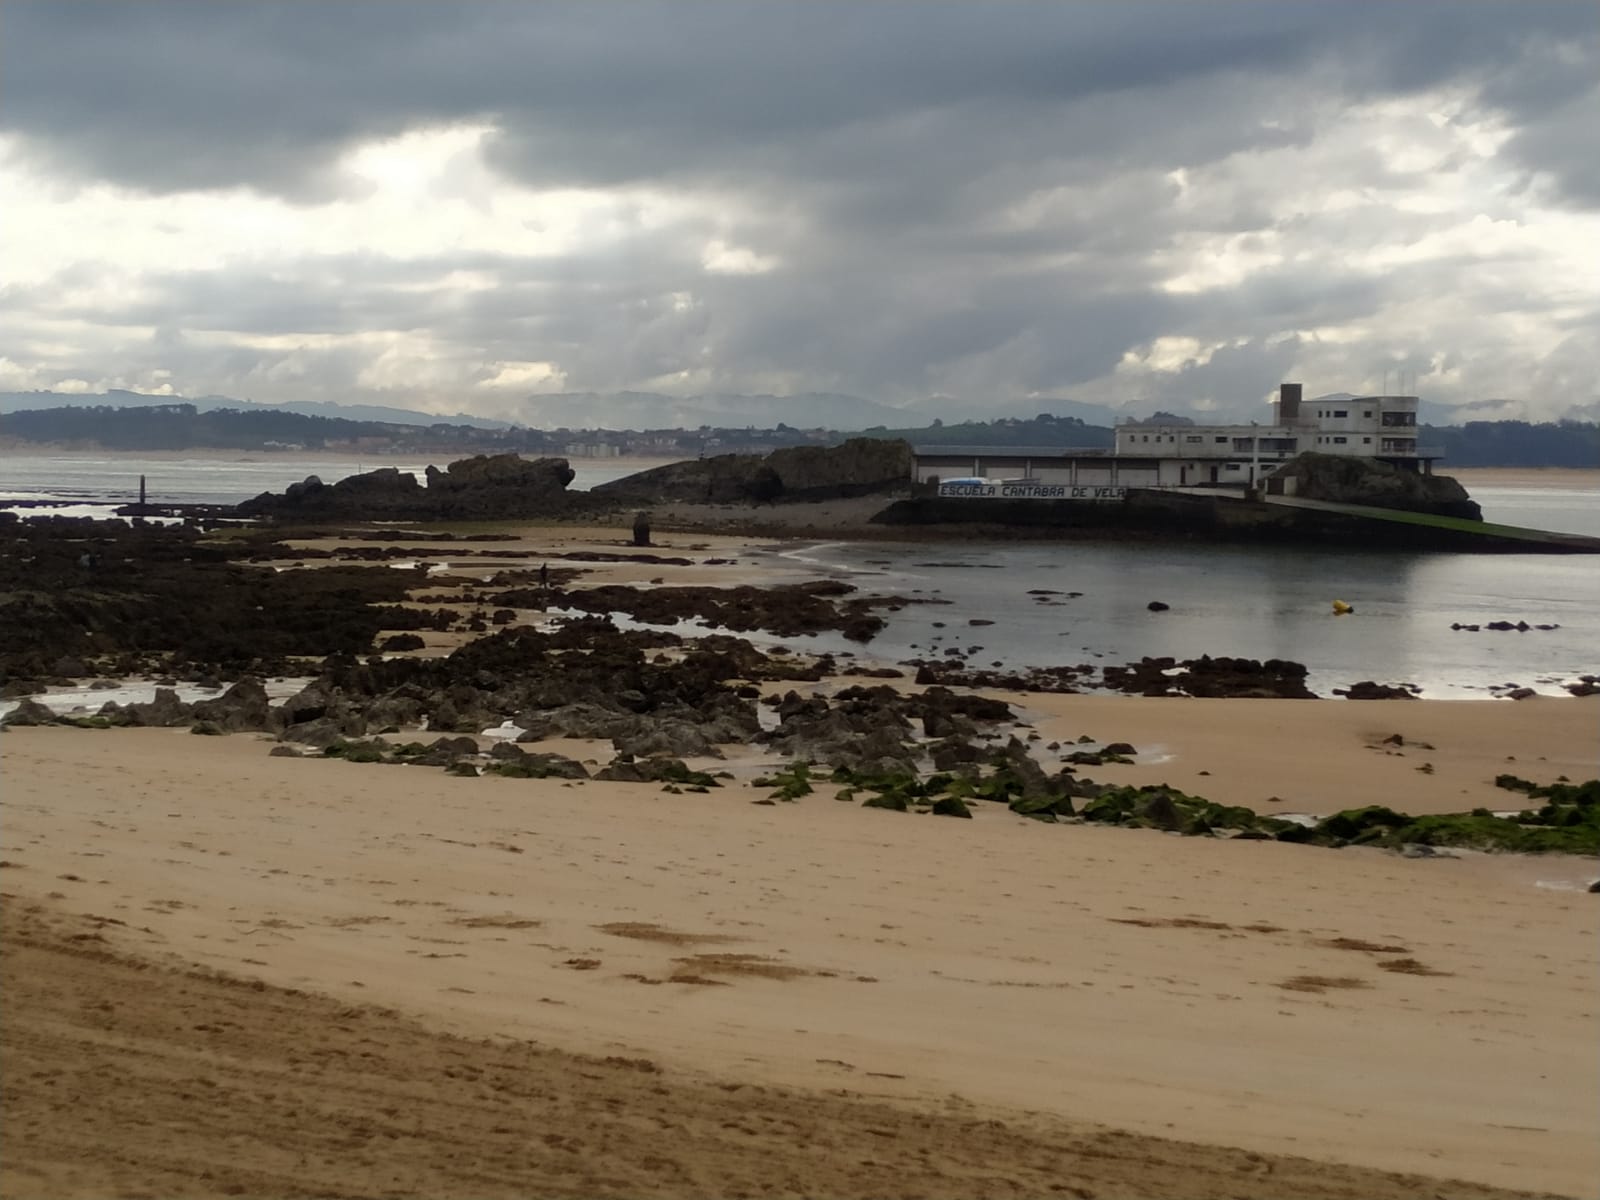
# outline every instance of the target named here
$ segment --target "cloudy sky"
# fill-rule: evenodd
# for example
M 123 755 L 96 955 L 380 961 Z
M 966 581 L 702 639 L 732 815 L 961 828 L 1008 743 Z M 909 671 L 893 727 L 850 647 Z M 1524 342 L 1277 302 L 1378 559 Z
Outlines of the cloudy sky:
M 1592 2 L 950 3 L 914 2 L 302 3 L 6 0 L 0 27 L 0 390 L 137 391 L 374 403 L 502 416 L 535 392 L 843 392 L 940 415 L 1036 412 L 1057 396 L 1145 411 L 1187 407 L 1253 417 L 1280 379 L 1303 379 L 1310 393 L 1394 389 L 1400 370 L 1425 399 L 1449 405 L 1508 399 L 1510 414 L 1546 418 L 1600 398 L 1600 11 Z

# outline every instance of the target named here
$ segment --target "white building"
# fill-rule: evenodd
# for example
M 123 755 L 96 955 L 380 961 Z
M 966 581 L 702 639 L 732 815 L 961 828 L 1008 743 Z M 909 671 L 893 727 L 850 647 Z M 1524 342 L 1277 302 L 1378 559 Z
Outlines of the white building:
M 1373 459 L 1427 474 L 1440 451 L 1417 445 L 1417 396 L 1368 396 L 1303 405 L 1300 384 L 1283 384 L 1272 424 L 1208 425 L 1131 422 L 1116 426 L 1114 449 L 930 446 L 916 447 L 917 481 L 958 478 L 1019 479 L 1080 487 L 1170 487 L 1224 485 L 1250 486 L 1268 479 L 1282 463 L 1305 451 Z

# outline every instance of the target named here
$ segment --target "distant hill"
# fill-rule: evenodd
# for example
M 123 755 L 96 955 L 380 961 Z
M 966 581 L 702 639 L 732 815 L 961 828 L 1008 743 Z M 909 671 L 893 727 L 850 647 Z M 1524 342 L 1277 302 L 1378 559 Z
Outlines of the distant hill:
M 219 410 L 275 412 L 353 421 L 376 421 L 390 424 L 430 426 L 436 424 L 464 425 L 482 429 L 505 429 L 509 422 L 461 414 L 441 415 L 383 406 L 334 404 L 329 402 L 289 402 L 282 404 L 266 404 L 216 395 L 191 398 L 168 395 L 154 395 L 114 389 L 105 393 L 89 394 L 61 393 L 46 391 L 0 393 L 0 414 L 63 408 L 146 408 L 188 403 L 201 413 Z
M 1535 467 L 1600 468 L 1600 423 L 1572 421 L 1533 424 L 1521 421 L 1473 421 L 1461 426 L 1421 426 L 1417 437 L 1420 444 L 1440 447 L 1445 455 L 1439 471 L 1447 475 L 1452 468 L 1487 467 Z
M 864 437 L 905 440 L 915 446 L 987 446 L 1109 448 L 1114 444 L 1114 431 L 1110 427 L 1090 425 L 1074 417 L 1060 418 L 1041 413 L 1033 419 L 1004 418 L 983 422 L 936 423 L 927 426 L 892 429 L 878 426 L 861 432 Z
M 489 444 L 500 450 L 547 450 L 546 436 L 537 432 L 445 424 L 425 425 L 320 417 L 263 405 L 243 410 L 219 408 L 202 411 L 195 403 L 167 403 L 125 406 L 85 405 L 8 412 L 0 422 L 0 437 L 11 441 L 138 451 L 206 449 L 293 450 L 356 449 L 419 453 L 471 451 Z
M 302 405 L 256 405 L 232 408 L 171 399 L 112 392 L 110 399 L 136 398 L 137 404 L 90 404 L 95 397 L 70 397 L 75 402 L 38 409 L 17 408 L 17 398 L 48 403 L 64 399 L 52 393 L 13 393 L 0 397 L 0 441 L 118 450 L 244 449 L 274 451 L 325 450 L 457 456 L 482 452 L 585 457 L 626 455 L 691 460 L 711 454 L 766 453 L 784 446 L 825 446 L 841 442 L 854 433 L 874 439 L 901 439 L 914 445 L 1108 448 L 1115 442 L 1112 427 L 1043 412 L 1033 417 L 947 423 L 936 418 L 928 424 L 798 428 L 784 421 L 758 422 L 751 411 L 723 424 L 635 426 L 620 430 L 575 425 L 564 428 L 526 428 L 478 419 L 468 422 L 379 407 Z M 1462 426 L 1421 425 L 1418 441 L 1443 450 L 1442 470 L 1483 466 L 1600 468 L 1600 425 L 1592 421 L 1539 422 L 1472 421 Z M 301 408 L 329 408 L 342 413 L 404 413 L 408 421 L 356 419 L 305 412 Z M 640 415 L 660 415 L 653 398 L 646 397 Z M 904 410 L 885 409 L 903 419 Z
M 804 393 L 785 396 L 718 393 L 681 398 L 649 392 L 587 393 L 529 395 L 512 407 L 498 410 L 521 425 L 547 429 L 595 429 L 618 430 L 724 428 L 774 429 L 780 425 L 811 429 L 821 428 L 854 431 L 873 424 L 906 421 L 905 411 L 856 396 L 821 393 Z

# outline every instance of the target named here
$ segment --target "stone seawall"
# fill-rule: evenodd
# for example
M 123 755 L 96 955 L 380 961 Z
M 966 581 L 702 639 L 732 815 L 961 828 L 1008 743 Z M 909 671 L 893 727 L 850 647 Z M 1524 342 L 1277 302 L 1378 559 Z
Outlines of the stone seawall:
M 974 536 L 1006 535 L 1095 540 L 1111 538 L 1337 546 L 1341 547 L 1482 553 L 1600 553 L 1600 539 L 1491 525 L 1467 520 L 1348 505 L 1315 506 L 1251 500 L 1229 493 L 1210 494 L 1133 488 L 1122 501 L 1103 503 L 1063 500 L 976 500 L 920 495 L 894 503 L 872 519 L 886 526 L 965 528 Z

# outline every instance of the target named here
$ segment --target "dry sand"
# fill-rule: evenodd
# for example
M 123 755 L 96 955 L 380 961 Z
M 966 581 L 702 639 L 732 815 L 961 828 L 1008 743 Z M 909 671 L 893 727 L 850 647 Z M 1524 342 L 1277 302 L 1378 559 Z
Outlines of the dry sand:
M 1590 860 L 1472 856 L 1417 862 L 1374 851 L 1201 840 L 1103 828 L 1042 826 L 986 805 L 971 822 L 870 811 L 815 795 L 794 805 L 754 806 L 749 788 L 669 796 L 652 786 L 452 777 L 430 769 L 271 758 L 257 737 L 195 738 L 181 731 L 41 729 L 3 736 L 7 906 L 42 904 L 8 958 L 7 1026 L 7 1194 L 194 1194 L 228 1189 L 192 1179 L 201 1166 L 244 1194 L 296 1194 L 281 1182 L 303 1169 L 315 1194 L 1044 1194 L 1056 1185 L 1075 1195 L 1471 1195 L 1464 1189 L 1224 1156 L 1188 1144 L 1095 1142 L 1082 1121 L 1161 1138 L 1572 1195 L 1592 1195 L 1600 1175 L 1600 1097 L 1594 1074 L 1600 903 L 1580 890 L 1599 872 Z M 1224 746 L 1267 747 L 1302 710 L 1327 712 L 1352 780 L 1396 768 L 1349 737 L 1357 704 L 1252 701 L 1212 707 L 1212 780 L 1249 773 Z M 247 991 L 82 956 L 85 946 L 212 968 L 333 999 Z M 1477 732 L 1512 753 L 1536 716 L 1595 711 L 1579 701 L 1480 707 L 1506 716 Z M 1454 707 L 1415 702 L 1365 707 L 1410 736 L 1443 737 Z M 1119 731 L 1162 713 L 1204 735 L 1207 704 L 1091 698 L 1126 710 Z M 664 1073 L 540 1056 L 506 1039 L 659 1064 Z M 1306 790 L 1335 752 L 1312 747 L 1305 755 Z M 1096 718 L 1062 697 L 1062 721 Z M 721 1094 L 715 1084 L 799 1090 Z M 390 1006 L 421 1026 L 359 1007 Z
M 126 956 L 109 950 L 102 918 L 65 915 L 50 906 L 8 901 L 0 914 L 8 986 L 0 1026 L 10 1080 L 3 1102 L 8 1152 L 0 1169 L 0 1194 L 10 1197 L 312 1197 L 745 1196 L 913 1196 L 963 1198 L 1002 1193 L 1086 1197 L 1395 1200 L 1438 1190 L 1438 1181 L 1197 1145 L 1042 1119 L 999 1121 L 954 1103 L 934 1112 L 852 1096 L 843 1089 L 810 1092 L 714 1081 L 663 1069 L 650 1059 L 572 1055 L 519 1041 L 452 1038 L 391 1011 Z M 1451 1183 L 1457 1200 L 1498 1200 L 1511 1192 Z
M 1084 734 L 1100 742 L 1127 741 L 1140 752 L 1134 765 L 1108 765 L 1087 770 L 1098 781 L 1141 785 L 1163 783 L 1227 803 L 1242 804 L 1266 813 L 1329 813 L 1373 803 L 1416 814 L 1463 812 L 1480 806 L 1503 812 L 1526 807 L 1523 796 L 1494 786 L 1494 777 L 1507 773 L 1542 783 L 1595 778 L 1600 754 L 1600 698 L 1535 697 L 1525 700 L 1270 701 L 1266 700 L 1032 695 L 1014 698 L 1018 707 L 1033 717 L 1042 739 L 1068 742 Z M 1396 733 L 1404 740 L 1398 746 L 1385 741 Z

